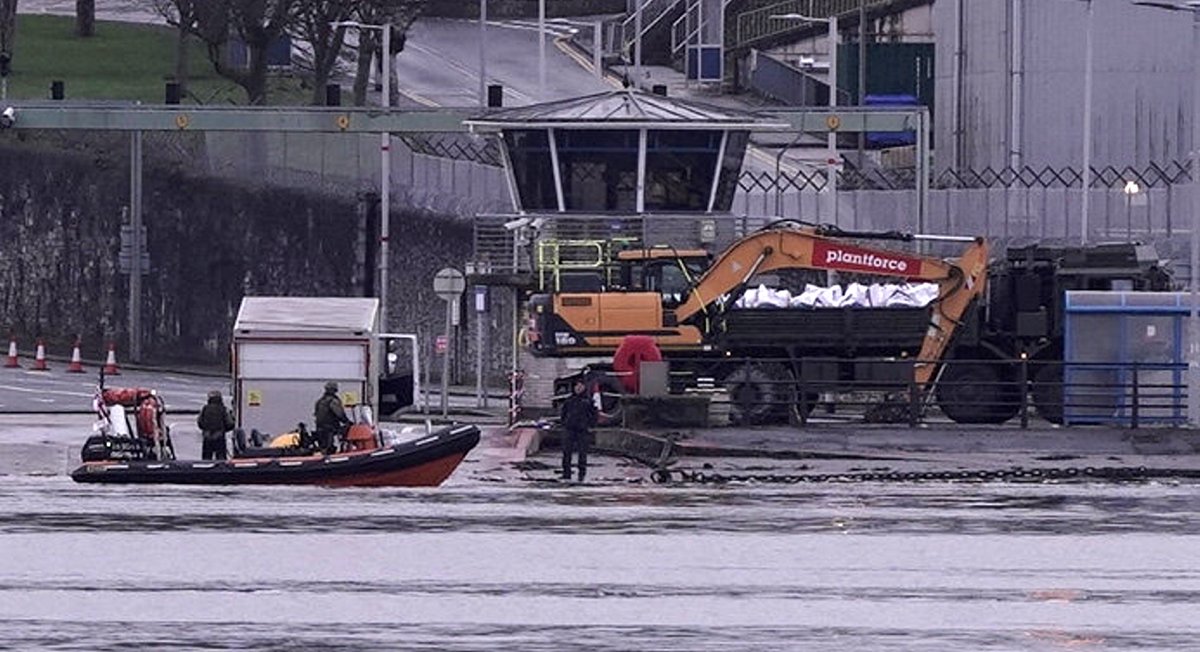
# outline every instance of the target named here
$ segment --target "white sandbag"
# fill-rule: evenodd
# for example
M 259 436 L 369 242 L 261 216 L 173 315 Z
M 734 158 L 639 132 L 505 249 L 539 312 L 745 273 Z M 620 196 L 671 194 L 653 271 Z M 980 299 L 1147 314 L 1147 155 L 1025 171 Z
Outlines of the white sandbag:
M 776 290 L 764 288 L 765 292 L 760 292 L 758 299 L 758 307 L 768 307 L 785 308 L 789 306 L 791 295 L 790 291 L 786 289 Z
M 839 307 L 856 306 L 869 306 L 868 287 L 855 282 L 847 286 L 838 304 Z

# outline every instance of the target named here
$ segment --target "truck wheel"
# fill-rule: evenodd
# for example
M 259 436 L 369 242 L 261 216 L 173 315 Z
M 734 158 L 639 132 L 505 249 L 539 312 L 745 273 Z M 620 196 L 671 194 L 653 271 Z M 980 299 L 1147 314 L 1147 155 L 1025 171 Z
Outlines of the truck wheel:
M 769 422 L 778 417 L 781 408 L 789 404 L 787 387 L 788 383 L 782 382 L 781 376 L 773 375 L 769 367 L 755 364 L 747 364 L 736 367 L 727 375 L 722 382 L 730 398 L 730 423 L 737 425 L 759 424 Z
M 1039 415 L 1051 423 L 1062 424 L 1064 419 L 1063 371 L 1061 366 L 1055 365 L 1045 365 L 1035 374 L 1032 389 L 1032 399 Z
M 982 364 L 955 364 L 951 361 L 942 374 L 937 387 L 937 403 L 947 417 L 958 423 L 989 424 L 1000 424 L 1015 416 L 1020 410 L 1020 391 L 1016 384 L 1001 376 L 1000 370 L 993 366 Z

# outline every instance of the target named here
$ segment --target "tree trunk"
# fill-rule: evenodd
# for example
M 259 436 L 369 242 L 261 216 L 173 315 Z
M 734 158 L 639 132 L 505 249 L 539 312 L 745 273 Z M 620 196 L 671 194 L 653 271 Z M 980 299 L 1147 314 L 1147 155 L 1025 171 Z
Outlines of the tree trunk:
M 260 42 L 248 43 L 249 67 L 243 86 L 247 93 L 249 105 L 265 105 L 267 97 L 267 60 L 266 56 L 267 42 Z
M 90 37 L 95 35 L 95 0 L 76 0 L 76 15 L 75 32 L 77 37 Z
M 186 28 L 181 25 L 177 32 L 176 52 L 175 63 L 175 81 L 178 83 L 181 96 L 186 95 L 189 78 L 188 39 L 188 33 Z
M 354 85 L 354 106 L 365 106 L 372 63 L 376 49 L 374 39 L 364 34 L 359 39 L 357 68 Z
M 15 23 L 17 8 L 17 0 L 0 0 L 0 52 L 14 53 L 15 48 Z

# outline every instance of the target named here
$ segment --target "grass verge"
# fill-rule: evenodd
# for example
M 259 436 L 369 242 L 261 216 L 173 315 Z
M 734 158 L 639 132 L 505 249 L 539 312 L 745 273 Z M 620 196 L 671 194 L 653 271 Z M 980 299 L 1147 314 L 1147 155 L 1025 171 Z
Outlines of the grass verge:
M 97 21 L 95 37 L 76 38 L 73 18 L 64 16 L 18 15 L 12 73 L 8 79 L 8 97 L 16 99 L 46 99 L 50 97 L 50 85 L 53 80 L 63 80 L 67 100 L 87 99 L 125 101 L 161 104 L 164 100 L 164 84 L 174 77 L 176 34 L 172 27 L 104 21 Z M 192 40 L 189 44 L 190 81 L 186 102 L 208 104 L 246 104 L 246 95 L 240 87 L 216 75 L 200 44 Z M 296 77 L 275 77 L 270 80 L 268 100 L 272 104 L 308 104 L 309 94 Z

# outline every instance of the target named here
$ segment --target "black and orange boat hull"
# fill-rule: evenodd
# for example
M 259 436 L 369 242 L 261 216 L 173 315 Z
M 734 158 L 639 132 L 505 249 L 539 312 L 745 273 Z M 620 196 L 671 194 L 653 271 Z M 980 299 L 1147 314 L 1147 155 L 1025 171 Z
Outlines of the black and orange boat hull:
M 71 473 L 72 480 L 83 483 L 180 484 L 197 485 L 312 485 L 336 487 L 366 486 L 379 487 L 430 487 L 439 485 L 448 478 L 480 440 L 480 430 L 474 425 L 455 425 L 443 427 L 414 440 L 371 450 L 335 454 L 283 457 L 249 457 L 218 461 L 108 461 L 86 462 Z

